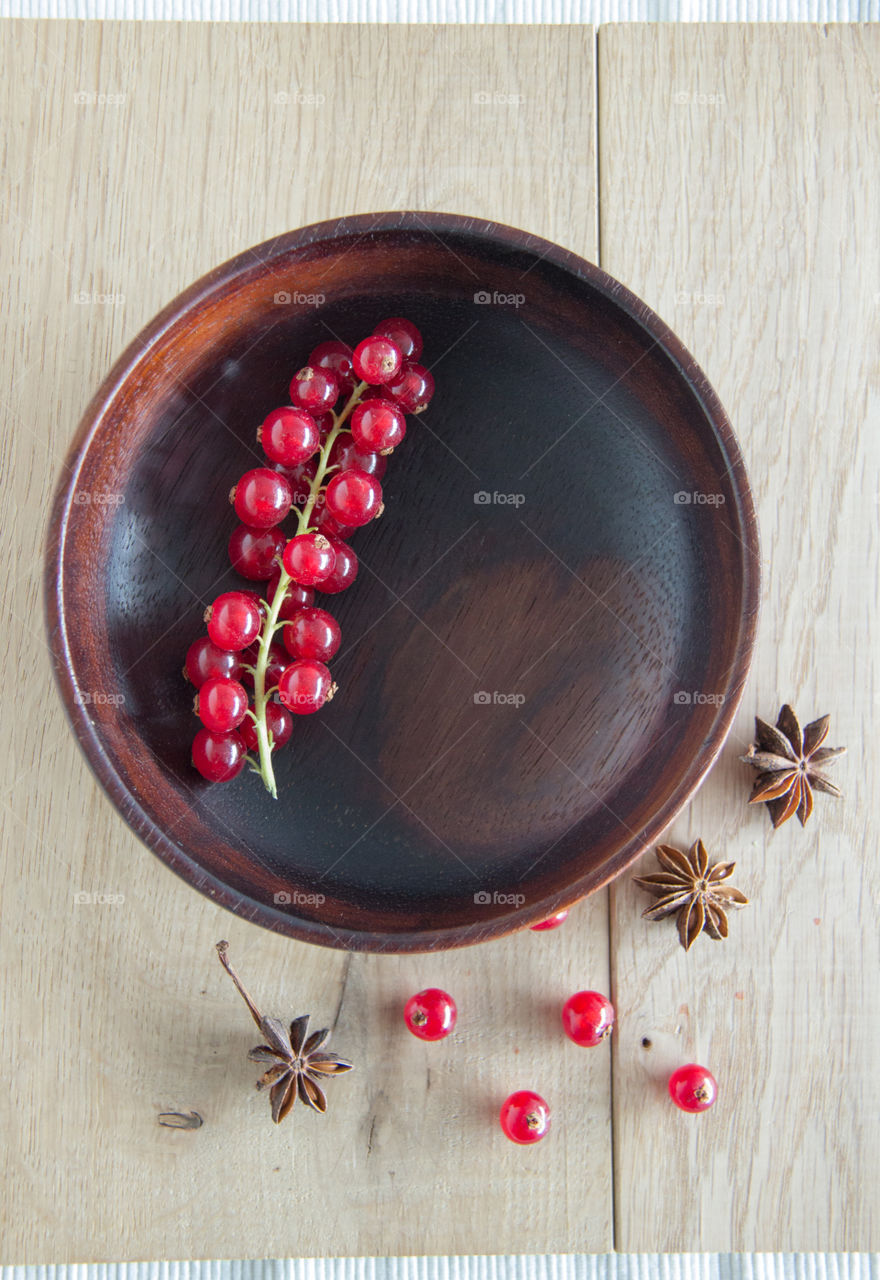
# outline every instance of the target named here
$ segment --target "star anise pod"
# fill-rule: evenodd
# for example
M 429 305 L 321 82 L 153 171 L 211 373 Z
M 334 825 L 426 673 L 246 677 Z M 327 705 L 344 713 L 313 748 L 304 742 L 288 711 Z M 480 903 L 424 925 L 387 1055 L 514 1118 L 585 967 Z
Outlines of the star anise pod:
M 222 941 L 216 944 L 219 958 L 245 1002 L 266 1042 L 249 1051 L 248 1058 L 254 1061 L 271 1064 L 257 1083 L 257 1090 L 269 1088 L 272 1117 L 276 1124 L 281 1122 L 292 1108 L 297 1097 L 305 1104 L 322 1114 L 326 1109 L 326 1098 L 321 1086 L 326 1079 L 353 1069 L 351 1063 L 333 1053 L 321 1052 L 331 1034 L 326 1028 L 308 1035 L 309 1014 L 291 1021 L 289 1032 L 279 1019 L 262 1016 L 227 958 L 228 942 Z
M 655 852 L 663 872 L 643 877 L 635 877 L 633 881 L 660 899 L 641 913 L 648 920 L 659 920 L 676 913 L 680 944 L 688 951 L 700 932 L 706 932 L 714 941 L 728 937 L 727 909 L 747 905 L 749 900 L 738 890 L 724 883 L 737 865 L 733 862 L 709 864 L 709 858 L 702 841 L 698 839 L 687 854 L 670 846 L 658 845 Z
M 824 767 L 845 752 L 846 748 L 829 748 L 822 746 L 828 732 L 830 717 L 826 715 L 812 722 L 802 730 L 792 707 L 785 703 L 781 710 L 775 727 L 756 717 L 756 741 L 741 760 L 759 771 L 749 800 L 751 804 L 766 803 L 775 829 L 796 813 L 802 827 L 811 815 L 813 807 L 813 789 L 840 797 L 840 789 L 824 774 Z

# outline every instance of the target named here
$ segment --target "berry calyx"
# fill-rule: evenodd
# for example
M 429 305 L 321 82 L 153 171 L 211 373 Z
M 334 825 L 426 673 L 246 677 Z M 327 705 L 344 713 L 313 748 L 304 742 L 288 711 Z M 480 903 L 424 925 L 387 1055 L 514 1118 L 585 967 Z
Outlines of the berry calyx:
M 245 473 L 231 492 L 235 511 L 242 523 L 254 529 L 268 529 L 280 523 L 288 514 L 292 503 L 293 493 L 288 479 L 278 472 L 265 468 L 257 468 Z
M 219 648 L 234 651 L 244 650 L 257 636 L 261 630 L 262 616 L 259 604 L 251 593 L 239 591 L 221 594 L 207 610 L 205 616 L 211 641 Z
M 700 1064 L 690 1063 L 676 1069 L 669 1078 L 668 1086 L 670 1095 L 675 1105 L 685 1112 L 696 1113 L 707 1110 L 715 1103 L 717 1096 L 717 1083 L 711 1072 Z
M 279 681 L 278 694 L 283 705 L 296 715 L 304 715 L 316 713 L 332 697 L 335 691 L 328 668 L 321 662 L 313 659 L 302 659 L 293 662 L 285 669 Z
M 502 1130 L 509 1139 L 517 1144 L 528 1145 L 541 1140 L 548 1133 L 550 1126 L 550 1110 L 544 1099 L 532 1090 L 519 1090 L 510 1095 L 501 1107 L 500 1120 Z
M 234 569 L 242 576 L 254 581 L 264 581 L 271 577 L 277 566 L 277 561 L 283 550 L 286 540 L 282 532 L 276 527 L 265 529 L 256 529 L 240 524 L 231 535 L 228 546 L 230 560 Z
M 313 658 L 325 663 L 335 656 L 341 642 L 341 629 L 335 618 L 323 609 L 312 607 L 298 610 L 284 628 L 283 634 L 284 644 L 289 654 L 295 658 Z
M 404 413 L 394 403 L 380 399 L 363 400 L 354 411 L 351 418 L 351 429 L 352 439 L 359 448 L 367 453 L 380 453 L 394 448 L 403 441 L 406 431 L 406 423 Z
M 429 404 L 434 392 L 434 379 L 427 369 L 417 363 L 405 363 L 397 377 L 389 381 L 387 389 L 397 404 L 406 412 L 417 414 L 422 412 Z
M 322 369 L 335 375 L 341 396 L 349 396 L 353 390 L 356 382 L 352 364 L 352 349 L 342 341 L 331 340 L 319 344 L 310 354 L 308 363 L 310 367 Z
M 230 732 L 238 727 L 244 718 L 248 707 L 247 693 L 242 684 L 235 680 L 214 677 L 205 682 L 196 695 L 195 710 L 206 729 L 219 733 Z
M 407 1027 L 414 1036 L 427 1041 L 436 1041 L 444 1038 L 453 1031 L 457 1020 L 457 1009 L 454 999 L 446 992 L 437 988 L 428 988 L 409 998 L 404 1008 L 404 1019 Z
M 329 540 L 321 533 L 299 534 L 289 541 L 284 550 L 282 560 L 284 569 L 295 582 L 303 586 L 313 586 L 319 584 L 331 574 L 335 563 L 335 552 Z
M 600 993 L 588 990 L 579 992 L 571 996 L 565 1003 L 562 1010 L 562 1022 L 566 1034 L 574 1043 L 584 1047 L 591 1047 L 599 1044 L 610 1035 L 613 1027 L 615 1016 L 613 1007 L 608 999 Z
M 290 384 L 290 396 L 295 406 L 313 412 L 322 412 L 332 408 L 339 396 L 339 384 L 335 375 L 325 368 L 307 365 L 295 374 Z
M 375 478 L 357 470 L 347 470 L 334 475 L 327 487 L 325 495 L 326 506 L 331 515 L 343 524 L 358 527 L 366 524 L 378 514 L 382 506 L 382 487 Z
M 394 342 L 383 336 L 370 336 L 362 341 L 355 347 L 352 358 L 353 369 L 358 378 L 373 386 L 390 383 L 400 371 L 402 363 L 402 354 Z
M 552 916 L 530 927 L 532 931 L 545 931 L 554 929 L 560 926 L 567 918 L 569 913 L 569 909 L 563 909 Z
M 264 420 L 258 432 L 258 437 L 269 460 L 287 467 L 294 467 L 310 458 L 320 446 L 320 431 L 315 418 L 305 410 L 292 407 L 283 407 L 273 411 Z
M 423 341 L 421 333 L 413 323 L 403 317 L 393 317 L 382 321 L 374 328 L 373 333 L 391 340 L 399 350 L 403 360 L 417 360 L 423 350 Z
M 358 571 L 358 559 L 353 550 L 344 542 L 330 539 L 336 555 L 336 559 L 332 573 L 319 584 L 320 592 L 326 594 L 336 594 L 348 588 L 355 581 Z
M 272 749 L 281 748 L 286 744 L 292 734 L 293 720 L 289 712 L 277 702 L 270 701 L 266 704 L 265 713 L 266 727 L 272 738 Z M 247 716 L 240 726 L 239 733 L 248 751 L 259 751 L 259 740 L 255 724 L 252 718 Z
M 219 733 L 203 727 L 196 735 L 192 748 L 192 762 L 200 774 L 209 782 L 221 782 L 230 781 L 240 773 L 245 763 L 245 745 L 237 732 Z
M 199 690 L 207 680 L 215 677 L 237 679 L 241 669 L 240 659 L 237 653 L 217 647 L 209 637 L 205 636 L 194 641 L 187 652 L 184 668 L 184 676 Z

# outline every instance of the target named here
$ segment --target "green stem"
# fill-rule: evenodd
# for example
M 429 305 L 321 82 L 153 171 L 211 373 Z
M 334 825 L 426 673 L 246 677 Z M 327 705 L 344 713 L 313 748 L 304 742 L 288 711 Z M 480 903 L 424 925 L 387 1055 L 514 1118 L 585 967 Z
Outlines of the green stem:
M 266 706 L 273 690 L 266 690 L 265 679 L 272 639 L 279 628 L 279 615 L 292 581 L 282 565 L 274 597 L 262 630 L 257 661 L 254 673 L 254 718 L 259 751 L 259 771 L 267 790 L 277 800 L 277 790 L 272 763 L 272 746 L 266 719 Z M 334 414 L 334 423 L 320 452 L 315 476 L 311 482 L 308 496 L 298 513 L 297 536 L 307 532 L 317 499 L 327 474 L 329 457 L 334 443 L 367 387 L 364 381 L 357 385 L 339 415 Z

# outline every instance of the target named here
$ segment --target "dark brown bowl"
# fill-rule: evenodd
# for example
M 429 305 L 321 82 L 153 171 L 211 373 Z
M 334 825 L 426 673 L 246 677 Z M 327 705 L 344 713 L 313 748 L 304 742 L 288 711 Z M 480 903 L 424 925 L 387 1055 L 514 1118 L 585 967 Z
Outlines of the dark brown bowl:
M 133 830 L 187 882 L 247 919 L 307 941 L 362 949 L 400 951 L 444 948 L 490 938 L 542 919 L 617 876 L 664 829 L 703 778 L 729 730 L 748 667 L 755 631 L 759 567 L 754 511 L 743 463 L 727 417 L 692 356 L 650 309 L 597 267 L 522 231 L 446 214 L 394 213 L 342 219 L 293 232 L 238 256 L 199 281 L 168 306 L 125 351 L 90 404 L 75 437 L 54 508 L 46 571 L 48 625 L 61 692 L 75 732 L 102 785 Z M 212 788 L 191 767 L 192 690 L 180 677 L 183 656 L 212 597 L 238 582 L 228 565 L 229 488 L 242 471 L 261 462 L 254 431 L 314 344 L 332 333 L 355 342 L 387 314 L 405 314 L 421 327 L 438 392 L 388 466 L 385 516 L 352 539 L 363 566 L 354 589 L 329 599 L 345 637 L 333 668 L 341 693 L 320 715 L 302 719 L 277 763 L 280 799 L 274 803 L 251 774 Z

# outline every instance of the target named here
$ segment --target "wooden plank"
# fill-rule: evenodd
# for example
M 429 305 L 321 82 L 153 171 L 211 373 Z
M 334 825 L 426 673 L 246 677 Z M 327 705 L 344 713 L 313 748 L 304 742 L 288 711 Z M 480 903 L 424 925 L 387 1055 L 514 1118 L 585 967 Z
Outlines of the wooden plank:
M 430 959 L 350 956 L 298 945 L 239 922 L 185 887 L 133 839 L 92 780 L 71 738 L 47 673 L 40 617 L 40 545 L 54 479 L 83 406 L 120 348 L 181 288 L 227 256 L 291 227 L 344 213 L 406 207 L 464 212 L 518 225 L 596 257 L 593 37 L 588 28 L 329 27 L 12 21 L 2 26 L 5 203 L 3 340 L 4 608 L 12 619 L 3 799 L 3 1051 L 8 1057 L 0 1108 L 7 1144 L 0 1235 L 3 1262 L 608 1249 L 611 1242 L 610 1055 L 578 1055 L 558 1032 L 558 1007 L 570 990 L 608 982 L 607 898 L 603 893 L 578 909 L 566 929 Z M 335 1021 L 334 1042 L 360 1069 L 336 1085 L 327 1117 L 300 1114 L 276 1131 L 254 1089 L 253 1027 L 212 952 L 221 935 L 265 1008 Z M 558 1117 L 553 1141 L 529 1152 L 508 1145 L 494 1121 L 497 1106 L 510 1088 L 544 1089 Z M 460 1029 L 449 1043 L 426 1047 L 405 1034 L 399 1014 L 406 996 L 429 983 L 448 987 L 460 1001 Z M 198 1132 L 158 1127 L 158 1111 L 193 1108 L 206 1119 Z M 536 67 L 554 69 L 552 95 L 536 79 Z M 125 901 L 76 903 L 76 894 L 121 896 Z
M 667 834 L 679 846 L 701 835 L 716 857 L 737 860 L 736 883 L 753 898 L 722 946 L 701 938 L 685 956 L 671 927 L 639 919 L 646 896 L 625 878 L 612 894 L 614 983 L 621 1021 L 614 1062 L 616 1245 L 620 1250 L 870 1250 L 880 1243 L 880 1112 L 875 1104 L 880 1030 L 878 902 L 878 759 L 862 748 L 877 710 L 878 543 L 880 260 L 876 218 L 880 188 L 880 31 L 870 27 L 684 26 L 602 28 L 598 42 L 602 264 L 652 304 L 694 351 L 728 407 L 745 453 L 757 499 L 765 568 L 762 621 L 755 663 L 730 742 L 699 797 Z M 818 796 L 813 819 L 803 832 L 794 822 L 773 833 L 764 810 L 744 808 L 752 773 L 736 760 L 751 738 L 753 714 L 771 717 L 789 700 L 805 719 L 832 712 L 831 741 L 851 749 L 836 770 L 846 801 Z M 721 1093 L 714 1112 L 693 1119 L 677 1113 L 662 1096 L 669 1068 L 696 1058 L 717 1071 Z

